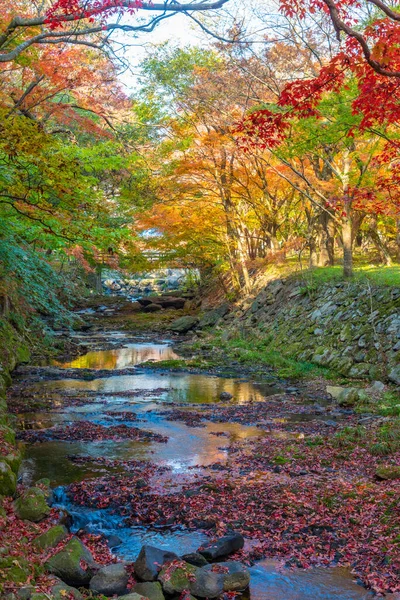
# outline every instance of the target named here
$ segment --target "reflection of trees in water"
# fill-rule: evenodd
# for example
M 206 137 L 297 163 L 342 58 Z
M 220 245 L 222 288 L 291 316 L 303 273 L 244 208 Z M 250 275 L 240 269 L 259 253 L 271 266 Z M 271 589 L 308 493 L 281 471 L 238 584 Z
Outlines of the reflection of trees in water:
M 168 346 L 148 345 L 150 346 L 139 346 L 101 351 L 92 351 L 69 362 L 57 364 L 64 368 L 81 368 L 104 369 L 118 369 L 148 361 L 155 361 L 175 359 L 177 356 L 173 350 Z
M 231 401 L 237 404 L 247 403 L 253 401 L 260 401 L 265 399 L 265 394 L 255 387 L 252 383 L 242 382 L 232 379 L 227 379 L 210 377 L 206 375 L 192 375 L 189 377 L 181 377 L 178 382 L 172 381 L 172 389 L 170 395 L 170 399 L 176 402 L 205 403 L 210 403 L 218 401 L 219 397 L 222 392 L 229 392 L 233 397 Z

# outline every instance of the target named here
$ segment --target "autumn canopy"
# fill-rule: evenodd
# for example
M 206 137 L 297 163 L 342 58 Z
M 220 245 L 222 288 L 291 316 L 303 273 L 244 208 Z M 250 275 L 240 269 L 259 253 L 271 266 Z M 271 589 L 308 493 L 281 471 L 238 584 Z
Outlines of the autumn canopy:
M 297 0 L 293 2 L 259 2 L 243 16 L 235 0 L 157 3 L 138 0 L 60 0 L 42 3 L 1 1 L 0 61 L 2 65 L 0 207 L 8 223 L 6 232 L 36 251 L 76 257 L 87 269 L 106 262 L 124 267 L 143 266 L 150 254 L 175 264 L 213 270 L 219 277 L 228 274 L 232 286 L 248 285 L 252 263 L 291 256 L 319 265 L 343 261 L 345 274 L 351 277 L 354 250 L 365 244 L 376 250 L 379 260 L 389 262 L 399 250 L 399 155 L 400 17 L 396 5 L 387 5 L 380 0 Z M 160 44 L 141 56 L 140 77 L 127 93 L 119 74 L 130 69 L 131 40 L 147 38 L 167 19 L 179 17 L 206 37 L 208 48 Z M 262 35 L 254 38 L 250 26 L 263 24 Z

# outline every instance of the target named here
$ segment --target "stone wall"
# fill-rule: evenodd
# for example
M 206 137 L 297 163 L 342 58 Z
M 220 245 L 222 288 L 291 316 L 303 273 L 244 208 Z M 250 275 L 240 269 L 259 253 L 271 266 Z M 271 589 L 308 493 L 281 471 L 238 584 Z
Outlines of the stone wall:
M 11 382 L 11 373 L 18 363 L 29 361 L 29 350 L 27 346 L 14 329 L 6 320 L 0 320 L 0 495 L 11 496 L 15 494 L 16 488 L 18 470 L 21 463 L 22 457 L 21 453 L 15 443 L 15 433 L 12 424 L 11 418 L 7 411 L 6 394 L 6 388 Z
M 270 347 L 286 355 L 327 367 L 347 377 L 388 380 L 400 385 L 400 288 L 373 286 L 368 282 L 337 282 L 318 286 L 290 278 L 286 280 L 275 280 L 268 283 L 257 296 L 244 302 L 224 319 L 230 331 L 248 336 L 254 335 L 265 338 Z

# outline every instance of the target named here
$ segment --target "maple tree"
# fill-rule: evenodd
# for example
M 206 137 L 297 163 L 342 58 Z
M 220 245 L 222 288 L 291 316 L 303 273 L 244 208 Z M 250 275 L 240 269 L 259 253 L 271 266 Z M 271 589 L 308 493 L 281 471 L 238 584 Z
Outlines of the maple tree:
M 33 3 L 20 3 L 13 5 L 7 0 L 3 0 L 0 4 L 1 13 L 0 54 L 0 62 L 5 63 L 12 61 L 32 46 L 67 44 L 84 45 L 100 49 L 110 45 L 109 34 L 115 31 L 134 34 L 138 32 L 151 32 L 162 21 L 177 13 L 190 15 L 194 12 L 213 11 L 225 5 L 230 0 L 216 0 L 181 3 L 166 3 L 148 2 L 141 0 L 88 0 L 84 2 L 80 0 L 57 0 L 44 2 L 41 8 Z M 133 19 L 140 13 L 157 13 L 144 23 Z M 129 17 L 128 21 L 120 20 L 124 15 Z M 116 20 L 110 23 L 111 18 Z
M 137 223 L 160 233 L 144 243 L 181 263 L 213 266 L 216 273 L 229 272 L 234 286 L 249 286 L 249 270 L 260 260 L 271 260 L 274 255 L 282 258 L 287 252 L 301 255 L 307 247 L 311 266 L 333 264 L 338 247 L 344 252 L 346 274 L 351 275 L 353 248 L 360 235 L 374 244 L 381 259 L 390 264 L 390 252 L 382 234 L 382 228 L 393 227 L 399 207 L 389 168 L 383 159 L 388 139 L 395 140 L 397 135 L 391 123 L 366 128 L 362 115 L 354 112 L 353 102 L 358 93 L 357 78 L 349 75 L 343 85 L 322 95 L 312 111 L 292 110 L 289 115 L 279 101 L 287 91 L 286 69 L 291 68 L 295 78 L 300 70 L 310 70 L 314 64 L 309 52 L 300 53 L 295 46 L 280 43 L 268 50 L 268 66 L 262 57 L 235 56 L 229 48 L 220 46 L 214 54 L 203 55 L 195 49 L 181 51 L 161 49 L 143 64 L 146 100 L 164 97 L 167 104 L 160 102 L 153 116 L 165 133 L 155 141 L 157 149 L 152 156 L 156 173 L 154 197 Z

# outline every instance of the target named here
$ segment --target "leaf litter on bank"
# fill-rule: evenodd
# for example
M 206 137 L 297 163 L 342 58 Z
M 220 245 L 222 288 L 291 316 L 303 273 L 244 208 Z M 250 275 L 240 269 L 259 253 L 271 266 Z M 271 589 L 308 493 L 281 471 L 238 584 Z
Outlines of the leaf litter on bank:
M 108 427 L 88 421 L 78 421 L 68 425 L 56 426 L 48 429 L 28 430 L 18 432 L 18 438 L 29 443 L 43 442 L 56 440 L 65 441 L 78 441 L 129 440 L 151 441 L 165 443 L 169 440 L 167 437 L 160 434 L 123 424 Z

